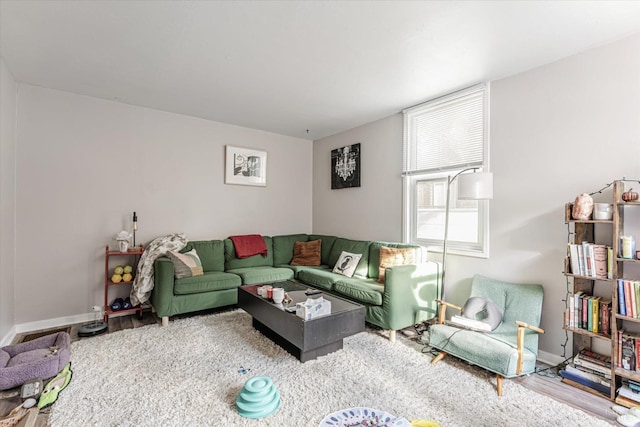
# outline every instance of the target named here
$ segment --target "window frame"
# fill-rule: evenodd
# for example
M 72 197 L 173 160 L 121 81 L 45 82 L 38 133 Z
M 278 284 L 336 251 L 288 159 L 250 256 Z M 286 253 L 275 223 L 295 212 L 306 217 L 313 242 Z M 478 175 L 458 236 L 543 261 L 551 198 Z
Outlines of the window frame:
M 441 239 L 422 239 L 417 236 L 418 199 L 417 186 L 418 182 L 443 180 L 445 187 L 445 199 L 448 180 L 459 172 L 469 167 L 478 167 L 479 171 L 489 171 L 489 93 L 489 83 L 484 83 L 429 101 L 403 111 L 404 115 L 404 145 L 405 153 L 403 169 L 403 240 L 408 243 L 423 245 L 430 251 L 442 253 L 444 241 L 444 230 Z M 426 171 L 407 172 L 408 167 L 407 152 L 410 142 L 412 125 L 411 120 L 420 115 L 421 111 L 428 110 L 433 104 L 464 96 L 477 90 L 483 90 L 483 139 L 482 144 L 483 152 L 482 161 L 474 164 L 457 165 L 447 168 L 442 168 Z M 489 238 L 490 212 L 488 200 L 477 200 L 478 236 L 478 243 L 472 243 L 451 240 L 451 214 L 455 208 L 455 197 L 457 193 L 457 179 L 451 183 L 451 204 L 449 222 L 449 237 L 447 243 L 447 253 L 465 256 L 489 258 Z M 446 207 L 442 207 L 442 211 L 446 216 Z

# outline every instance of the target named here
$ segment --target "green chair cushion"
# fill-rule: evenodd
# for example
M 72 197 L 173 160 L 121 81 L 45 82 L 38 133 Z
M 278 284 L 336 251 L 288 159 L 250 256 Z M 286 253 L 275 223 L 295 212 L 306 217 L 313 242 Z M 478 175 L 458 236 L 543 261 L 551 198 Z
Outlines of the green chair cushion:
M 220 272 L 224 271 L 224 244 L 222 240 L 208 240 L 204 241 L 196 241 L 188 242 L 186 246 L 179 252 L 184 253 L 191 251 L 189 250 L 195 249 L 201 261 L 204 272 L 218 271 Z
M 313 268 L 315 269 L 307 268 L 299 271 L 298 276 L 298 280 L 304 283 L 321 289 L 332 290 L 335 282 L 346 277 L 335 273 L 333 273 L 328 267 L 320 268 Z
M 336 261 L 332 264 L 329 263 L 329 259 L 334 242 L 338 239 L 336 236 L 323 235 L 315 234 L 310 234 L 309 237 L 309 241 L 316 240 L 322 240 L 321 251 L 321 263 L 324 265 L 331 265 L 332 269 Z
M 295 234 L 291 235 L 274 236 L 272 239 L 273 241 L 273 262 L 275 266 L 282 265 L 289 265 L 293 257 L 294 244 L 298 241 L 301 242 L 305 242 L 309 241 L 309 236 L 305 234 Z
M 332 247 L 327 264 L 331 268 L 333 269 L 341 254 L 344 251 L 356 254 L 362 254 L 362 256 L 355 271 L 354 276 L 367 277 L 368 271 L 369 245 L 372 243 L 368 241 L 360 241 L 341 238 L 337 238 L 333 244 Z
M 273 266 L 273 249 L 272 238 L 268 236 L 262 236 L 265 242 L 268 252 L 267 257 L 260 254 L 241 259 L 237 258 L 234 245 L 232 239 L 224 239 L 224 247 L 225 271 L 229 272 L 230 271 L 236 269 L 252 267 Z

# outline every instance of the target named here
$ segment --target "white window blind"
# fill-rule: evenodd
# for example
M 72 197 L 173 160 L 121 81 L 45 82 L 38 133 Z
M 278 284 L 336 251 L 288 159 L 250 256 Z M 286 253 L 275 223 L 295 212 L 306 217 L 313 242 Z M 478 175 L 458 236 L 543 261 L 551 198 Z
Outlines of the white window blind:
M 404 111 L 405 121 L 404 162 L 403 174 L 410 175 L 466 168 L 472 166 L 481 166 L 484 160 L 485 122 L 485 104 L 484 99 L 485 85 L 483 84 L 420 105 Z

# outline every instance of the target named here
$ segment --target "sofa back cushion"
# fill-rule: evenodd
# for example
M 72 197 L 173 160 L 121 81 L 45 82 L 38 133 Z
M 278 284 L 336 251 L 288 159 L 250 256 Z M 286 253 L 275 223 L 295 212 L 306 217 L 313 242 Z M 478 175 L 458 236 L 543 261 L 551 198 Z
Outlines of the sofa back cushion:
M 273 266 L 273 247 L 272 238 L 268 236 L 263 236 L 268 253 L 266 257 L 260 254 L 242 259 L 237 258 L 234 245 L 231 239 L 224 239 L 224 253 L 225 271 L 240 268 L 266 266 Z
M 414 255 L 414 261 L 416 264 L 426 262 L 426 249 L 418 245 L 401 243 L 384 242 L 380 241 L 373 241 L 369 248 L 369 262 L 368 277 L 370 278 L 379 279 L 380 255 L 380 247 L 385 246 L 391 248 L 412 248 L 415 250 Z
M 331 252 L 333 245 L 337 238 L 336 236 L 323 235 L 315 234 L 309 234 L 309 241 L 316 240 L 322 240 L 321 249 L 321 263 L 330 267 L 333 268 L 335 263 L 335 259 L 333 264 L 329 265 Z
M 275 236 L 272 238 L 273 244 L 273 258 L 274 266 L 281 265 L 289 265 L 293 257 L 294 245 L 296 241 L 302 242 L 306 242 L 309 240 L 309 236 L 305 234 L 294 234 L 290 235 Z
M 369 247 L 372 242 L 346 239 L 342 238 L 337 238 L 334 242 L 332 246 L 327 265 L 332 268 L 333 268 L 340 257 L 343 251 L 355 254 L 362 254 L 362 256 L 355 271 L 354 276 L 367 277 L 368 271 Z
M 222 240 L 207 240 L 205 241 L 194 241 L 188 242 L 186 246 L 179 252 L 185 253 L 195 249 L 201 262 L 202 266 L 204 272 L 224 271 L 224 244 Z

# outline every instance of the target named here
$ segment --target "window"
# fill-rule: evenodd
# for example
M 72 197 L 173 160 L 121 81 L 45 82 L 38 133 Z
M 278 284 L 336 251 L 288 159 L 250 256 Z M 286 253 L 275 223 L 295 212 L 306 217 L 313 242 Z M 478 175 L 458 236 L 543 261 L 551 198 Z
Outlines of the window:
M 423 245 L 437 251 L 442 251 L 444 235 L 448 178 L 467 168 L 475 167 L 488 172 L 488 84 L 481 84 L 422 104 L 404 111 L 404 227 L 405 241 Z M 457 200 L 457 178 L 451 185 L 448 234 L 448 253 L 488 257 L 488 201 Z

